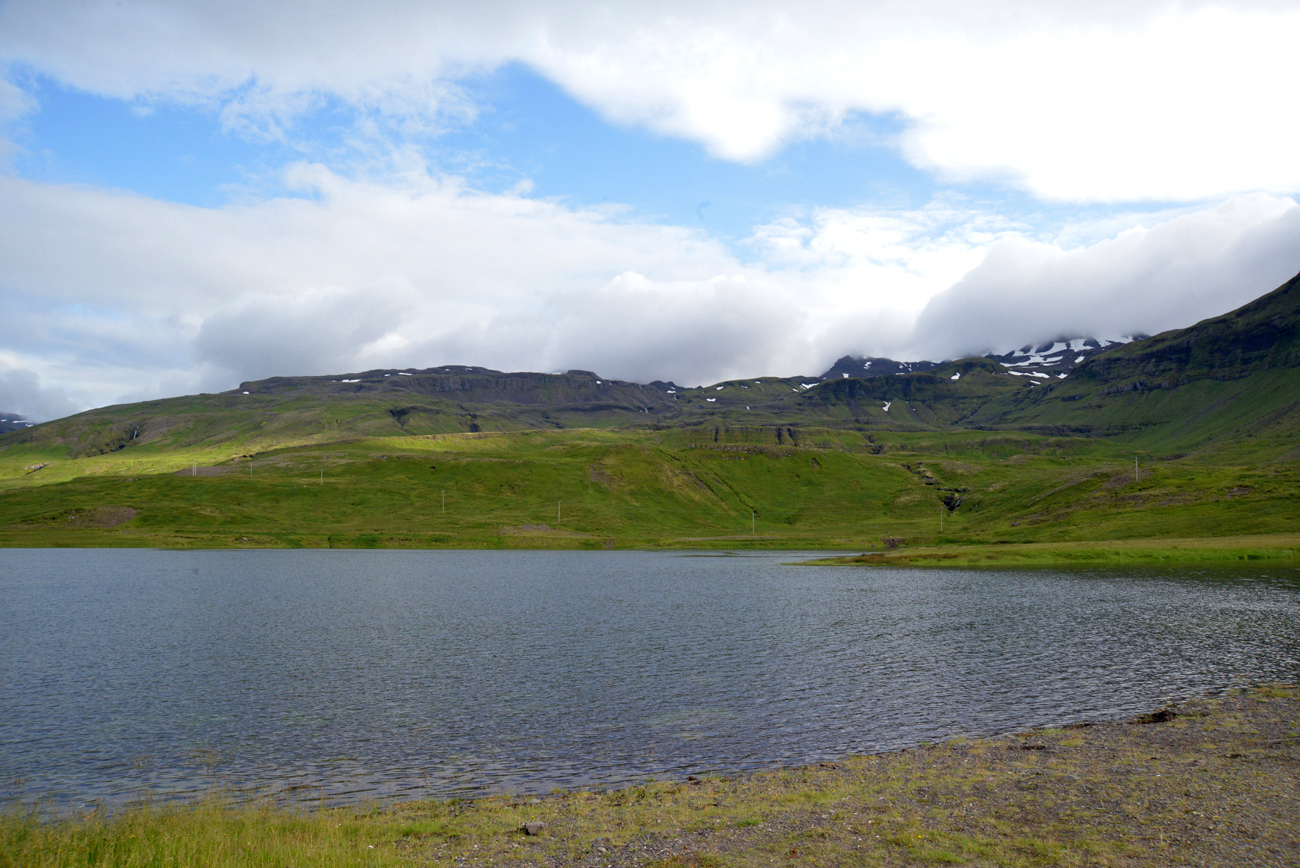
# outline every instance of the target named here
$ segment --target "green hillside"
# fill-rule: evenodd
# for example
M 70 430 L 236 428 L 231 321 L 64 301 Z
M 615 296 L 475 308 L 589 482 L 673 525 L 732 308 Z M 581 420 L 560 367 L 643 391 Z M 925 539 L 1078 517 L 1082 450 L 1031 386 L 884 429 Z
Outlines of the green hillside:
M 970 423 L 1108 437 L 1156 449 L 1236 448 L 1247 443 L 1249 452 L 1297 457 L 1295 436 L 1300 420 L 1300 278 L 1299 274 L 1278 289 L 1229 314 L 1113 349 L 1078 366 L 1069 378 L 1031 393 L 991 402 L 969 419 Z
M 810 427 L 780 434 L 770 429 L 699 429 L 537 432 L 385 438 L 274 450 L 251 457 L 202 464 L 195 452 L 187 469 L 164 472 L 188 454 L 180 451 L 152 465 L 126 451 L 68 462 L 65 482 L 11 485 L 0 494 L 0 543 L 11 545 L 602 547 L 620 546 L 832 548 L 867 549 L 894 543 L 940 545 L 1296 533 L 1300 506 L 1300 469 L 1295 462 L 1213 464 L 1187 459 L 1160 460 L 1144 456 L 1136 480 L 1130 451 L 1103 440 L 984 432 L 868 433 Z
M 1300 281 L 1294 280 L 1237 312 L 1100 353 L 1065 378 L 1037 385 L 990 359 L 964 359 L 921 373 L 813 382 L 767 377 L 696 388 L 610 381 L 588 372 L 509 374 L 463 367 L 262 380 L 226 392 L 108 407 L 0 436 L 0 545 L 327 546 L 664 546 L 826 548 L 1072 544 L 1080 541 L 1287 538 L 1300 533 L 1300 339 Z

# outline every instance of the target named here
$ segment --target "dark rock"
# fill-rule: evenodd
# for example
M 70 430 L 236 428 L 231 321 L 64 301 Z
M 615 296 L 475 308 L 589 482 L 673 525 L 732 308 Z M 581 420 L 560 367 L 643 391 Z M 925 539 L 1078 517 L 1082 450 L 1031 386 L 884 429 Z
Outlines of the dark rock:
M 1162 709 L 1155 712 L 1142 715 L 1131 721 L 1136 724 L 1152 724 L 1168 722 L 1176 718 L 1177 716 L 1176 712 L 1171 709 Z

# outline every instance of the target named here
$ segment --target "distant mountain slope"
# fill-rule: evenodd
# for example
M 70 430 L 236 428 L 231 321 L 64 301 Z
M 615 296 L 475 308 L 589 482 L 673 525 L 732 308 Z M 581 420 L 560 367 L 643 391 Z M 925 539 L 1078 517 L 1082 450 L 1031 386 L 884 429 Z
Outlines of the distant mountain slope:
M 947 427 L 961 424 L 995 399 L 1032 391 L 1033 383 L 1010 374 L 1001 364 L 982 358 L 972 358 L 942 364 L 928 371 L 867 378 L 830 379 L 811 389 L 802 398 L 804 413 L 822 424 L 845 422 L 873 424 L 883 427 Z
M 985 406 L 972 420 L 976 423 L 1055 428 L 1096 435 L 1137 437 L 1191 446 L 1213 438 L 1276 435 L 1294 431 L 1300 416 L 1300 278 L 1299 274 L 1279 288 L 1233 312 L 1106 351 L 1078 366 L 1069 378 L 1035 392 Z
M 1266 370 L 1300 365 L 1300 278 L 1299 274 L 1279 288 L 1230 313 L 1203 321 L 1188 328 L 1168 332 L 1105 354 L 1080 372 L 1086 381 L 1109 384 L 1128 383 L 1135 389 L 1170 388 L 1202 378 L 1229 380 Z
M 89 456 L 125 450 L 209 449 L 231 456 L 289 445 L 460 432 L 631 426 L 716 426 L 788 429 L 801 425 L 890 430 L 1005 429 L 1124 438 L 1169 451 L 1246 438 L 1272 438 L 1284 446 L 1300 424 L 1300 279 L 1299 275 L 1279 289 L 1234 312 L 1182 329 L 1112 347 L 1090 338 L 1031 347 L 1004 356 L 939 363 L 844 357 L 820 378 L 761 377 L 690 388 L 660 381 L 644 384 L 606 379 L 592 372 L 506 373 L 468 366 L 371 371 L 328 377 L 278 377 L 246 382 L 231 391 L 102 408 L 0 436 L 0 449 L 10 457 Z
M 1029 345 L 1002 355 L 990 354 L 984 357 L 998 362 L 1018 375 L 1047 379 L 1070 373 L 1085 361 L 1110 349 L 1149 336 L 1135 335 L 1114 339 L 1083 337 L 1051 342 L 1037 346 Z
M 8 412 L 0 411 L 0 433 L 5 433 L 11 431 L 20 430 L 31 427 L 36 424 L 28 421 L 19 414 Z
M 816 379 L 868 378 L 929 371 L 938 367 L 942 363 L 927 361 L 902 362 L 887 358 L 843 356 L 831 368 Z
M 600 378 L 591 372 L 573 371 L 564 374 L 504 373 L 466 366 L 448 366 L 424 370 L 379 370 L 328 377 L 278 377 L 242 383 L 239 388 L 224 393 L 179 397 L 96 409 L 4 436 L 0 443 L 66 449 L 71 456 L 103 454 L 129 448 L 165 449 L 208 445 L 228 449 L 246 443 L 261 449 L 292 443 L 324 442 L 371 437 L 502 430 L 626 425 L 678 411 L 674 397 L 662 388 Z
M 1084 361 L 1109 349 L 1148 336 L 1139 334 L 1113 339 L 1082 337 L 1047 342 L 1039 345 L 1031 344 L 1001 355 L 989 354 L 984 357 L 995 361 L 1019 375 L 1042 379 L 1067 374 Z M 829 369 L 819 377 L 806 379 L 826 380 L 855 378 L 862 379 L 933 371 L 947 363 L 928 361 L 900 361 L 878 357 L 859 357 L 850 355 L 841 358 Z

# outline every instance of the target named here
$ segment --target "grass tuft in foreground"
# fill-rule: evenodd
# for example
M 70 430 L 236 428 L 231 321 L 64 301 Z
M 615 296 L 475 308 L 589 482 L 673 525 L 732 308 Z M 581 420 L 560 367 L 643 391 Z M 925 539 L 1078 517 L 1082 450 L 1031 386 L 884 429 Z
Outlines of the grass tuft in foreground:
M 571 792 L 540 799 L 512 797 L 408 803 L 377 809 L 333 809 L 302 813 L 262 806 L 233 806 L 214 801 L 188 807 L 140 808 L 109 817 L 99 814 L 44 824 L 30 814 L 11 812 L 0 821 L 0 866 L 189 866 L 632 865 L 668 868 L 776 865 L 1104 865 L 1127 866 L 1297 864 L 1300 830 L 1295 803 L 1300 745 L 1300 688 L 1270 687 L 1194 702 L 1125 723 L 1043 729 L 1001 738 L 972 740 L 729 779 L 654 782 L 605 793 Z M 523 823 L 543 823 L 532 836 L 519 830 Z

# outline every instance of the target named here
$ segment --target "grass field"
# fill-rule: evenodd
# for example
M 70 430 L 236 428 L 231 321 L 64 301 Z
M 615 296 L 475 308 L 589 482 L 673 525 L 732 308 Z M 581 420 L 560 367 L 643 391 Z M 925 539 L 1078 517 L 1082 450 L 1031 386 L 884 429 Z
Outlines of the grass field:
M 1300 842 L 1295 806 L 1297 753 L 1300 749 L 1300 690 L 1276 686 L 1194 702 L 1131 722 L 1039 730 L 1000 738 L 953 742 L 921 749 L 723 779 L 654 782 L 609 792 L 568 792 L 537 800 L 512 796 L 299 812 L 267 805 L 235 806 L 216 799 L 199 805 L 135 808 L 109 817 L 99 812 L 50 823 L 16 810 L 0 818 L 0 866 L 7 868 L 133 868 L 137 866 L 258 868 L 433 865 L 632 866 L 655 868 L 792 865 L 1158 866 L 1162 865 L 1294 865 Z M 534 823 L 535 835 L 521 832 L 524 823 Z
M 1049 543 L 987 545 L 937 545 L 889 549 L 846 557 L 822 558 L 802 562 L 807 565 L 830 566 L 914 565 L 919 566 L 1085 566 L 1093 564 L 1122 565 L 1189 565 L 1264 564 L 1300 564 L 1300 534 L 1269 535 L 1151 540 L 1139 539 Z
M 834 429 L 685 428 L 664 430 L 606 429 L 408 436 L 285 446 L 249 455 L 230 448 L 130 450 L 75 459 L 21 446 L 0 452 L 0 546 L 318 547 L 756 547 L 786 549 L 889 549 L 894 560 L 922 557 L 960 563 L 964 547 L 996 545 L 1001 560 L 1049 557 L 1070 560 L 1089 547 L 1058 545 L 1105 542 L 1091 551 L 1131 556 L 1135 548 L 1110 544 L 1130 540 L 1168 540 L 1147 550 L 1188 550 L 1182 539 L 1254 538 L 1241 546 L 1292 554 L 1300 527 L 1300 462 L 1279 454 L 1137 455 L 1126 446 L 1103 440 L 970 431 L 872 433 Z M 1219 557 L 1202 545 L 1197 557 Z

